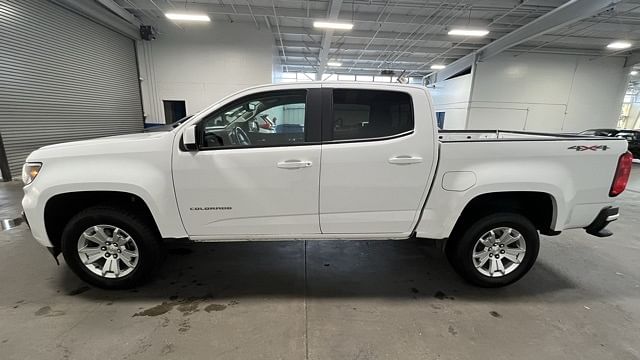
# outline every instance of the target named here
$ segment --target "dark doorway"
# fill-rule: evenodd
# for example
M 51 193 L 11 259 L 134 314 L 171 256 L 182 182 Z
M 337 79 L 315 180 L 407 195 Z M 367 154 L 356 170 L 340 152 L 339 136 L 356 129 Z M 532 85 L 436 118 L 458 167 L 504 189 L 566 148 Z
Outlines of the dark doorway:
M 173 123 L 182 118 L 186 116 L 186 105 L 184 100 L 163 100 L 164 109 L 165 117 L 165 123 L 169 124 Z

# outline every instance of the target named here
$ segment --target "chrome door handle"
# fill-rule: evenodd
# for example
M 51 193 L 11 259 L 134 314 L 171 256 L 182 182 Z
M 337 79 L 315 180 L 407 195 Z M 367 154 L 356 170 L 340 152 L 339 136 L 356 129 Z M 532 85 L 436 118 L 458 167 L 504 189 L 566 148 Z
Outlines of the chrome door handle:
M 406 155 L 398 155 L 400 156 L 393 157 L 388 160 L 390 164 L 412 164 L 424 162 L 422 157 Z
M 311 161 L 291 160 L 287 160 L 276 163 L 278 168 L 289 169 L 294 169 L 310 167 L 312 166 L 312 162 Z

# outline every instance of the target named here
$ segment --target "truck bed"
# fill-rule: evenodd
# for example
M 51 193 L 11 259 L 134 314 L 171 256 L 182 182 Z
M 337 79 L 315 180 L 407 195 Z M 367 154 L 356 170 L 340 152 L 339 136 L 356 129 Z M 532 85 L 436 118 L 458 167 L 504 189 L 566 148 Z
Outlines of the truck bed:
M 443 238 L 448 236 L 457 218 L 450 214 L 459 214 L 472 199 L 482 194 L 506 192 L 532 192 L 550 194 L 554 210 L 552 230 L 557 231 L 588 226 L 602 209 L 610 205 L 613 199 L 608 195 L 619 158 L 627 149 L 627 140 L 619 138 L 515 131 L 483 130 L 449 131 L 439 131 L 439 160 L 434 182 L 425 207 L 423 216 L 417 231 L 419 237 L 434 238 Z
M 564 140 L 614 140 L 617 138 L 598 137 L 583 135 L 563 133 L 546 133 L 519 131 L 487 130 L 439 130 L 438 135 L 439 142 L 462 142 L 485 141 L 541 141 Z

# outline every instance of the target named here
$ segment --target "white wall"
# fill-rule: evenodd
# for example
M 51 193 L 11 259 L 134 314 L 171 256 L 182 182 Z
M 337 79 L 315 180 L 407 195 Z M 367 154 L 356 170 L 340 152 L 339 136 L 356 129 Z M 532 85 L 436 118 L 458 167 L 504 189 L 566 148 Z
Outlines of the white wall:
M 472 75 L 468 74 L 440 82 L 428 87 L 434 102 L 435 111 L 438 112 L 442 111 L 445 112 L 444 129 L 465 129 L 472 79 Z
M 468 125 L 468 129 L 502 129 L 568 132 L 600 127 L 615 127 L 619 117 L 624 91 L 626 87 L 628 70 L 623 68 L 624 59 L 611 57 L 593 59 L 589 57 L 579 56 L 543 54 L 527 54 L 518 56 L 508 53 L 504 53 L 485 62 L 478 63 L 475 69 L 476 76 L 472 86 Z
M 213 22 L 204 24 L 180 24 L 182 30 L 173 24 L 165 24 L 156 40 L 138 42 L 138 54 L 142 81 L 143 105 L 147 122 L 156 123 L 164 123 L 164 113 L 162 100 L 185 100 L 187 114 L 193 114 L 232 92 L 254 85 L 271 83 L 273 74 L 274 64 L 273 50 L 275 45 L 272 33 L 267 29 L 258 30 L 253 23 L 224 23 Z

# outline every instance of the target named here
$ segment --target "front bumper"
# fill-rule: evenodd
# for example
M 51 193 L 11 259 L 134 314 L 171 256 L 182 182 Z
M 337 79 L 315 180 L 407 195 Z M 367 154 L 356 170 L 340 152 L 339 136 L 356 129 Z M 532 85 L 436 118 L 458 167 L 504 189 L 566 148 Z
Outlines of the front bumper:
M 610 223 L 617 220 L 619 216 L 619 208 L 615 207 L 608 206 L 600 211 L 600 212 L 596 218 L 589 226 L 585 227 L 586 232 L 591 235 L 599 237 L 607 237 L 613 235 L 611 231 L 604 228 Z

